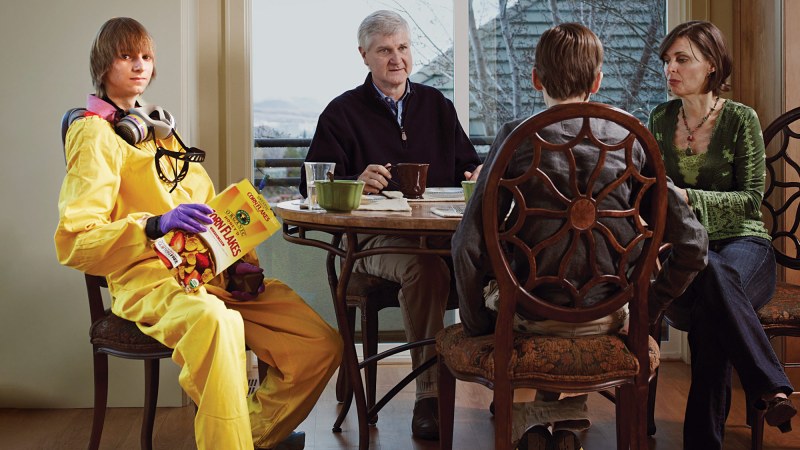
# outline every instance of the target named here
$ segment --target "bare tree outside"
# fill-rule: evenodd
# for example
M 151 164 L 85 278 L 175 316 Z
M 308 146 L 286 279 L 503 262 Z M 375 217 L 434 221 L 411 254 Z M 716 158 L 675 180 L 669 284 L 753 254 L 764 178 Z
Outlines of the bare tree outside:
M 566 22 L 578 22 L 592 29 L 604 43 L 605 53 L 603 88 L 593 99 L 621 107 L 645 121 L 651 109 L 667 97 L 656 52 L 658 44 L 664 37 L 666 8 L 664 0 L 631 0 L 623 2 L 611 0 L 468 0 L 469 11 L 470 71 L 470 134 L 494 136 L 498 126 L 507 121 L 526 116 L 544 108 L 543 98 L 531 88 L 531 71 L 534 61 L 534 49 L 540 35 L 554 24 Z M 439 87 L 447 96 L 452 89 L 452 80 L 446 74 L 452 74 L 452 49 L 448 48 L 411 78 Z M 482 8 L 493 7 L 498 13 L 485 23 L 477 23 L 475 11 L 478 7 Z M 426 42 L 423 38 L 416 46 L 424 46 Z
M 476 92 L 471 98 L 471 119 L 482 123 L 486 135 L 494 135 L 497 127 L 504 122 L 531 114 L 544 107 L 543 100 L 531 87 L 530 75 L 534 62 L 535 44 L 543 31 L 555 24 L 566 22 L 578 22 L 592 29 L 604 44 L 605 54 L 603 87 L 593 99 L 618 106 L 645 120 L 651 109 L 667 97 L 656 50 L 665 33 L 665 2 L 661 0 L 630 0 L 625 2 L 604 0 L 520 0 L 509 7 L 508 0 L 495 0 L 499 11 L 496 18 L 480 27 L 471 23 L 470 32 L 478 34 L 477 38 L 471 36 L 471 42 L 479 41 L 483 45 L 470 48 L 473 60 L 488 61 L 489 68 L 469 68 L 482 83 L 470 82 L 470 88 Z M 494 77 L 478 75 L 481 70 L 495 73 Z M 469 0 L 470 8 L 480 0 Z M 504 101 L 483 101 L 503 97 Z M 495 83 L 486 83 L 490 78 Z

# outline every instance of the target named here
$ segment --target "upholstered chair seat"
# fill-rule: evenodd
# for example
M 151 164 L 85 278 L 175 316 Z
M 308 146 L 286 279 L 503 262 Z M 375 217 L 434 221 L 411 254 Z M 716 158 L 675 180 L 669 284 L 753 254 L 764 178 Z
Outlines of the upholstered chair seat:
M 757 312 L 760 322 L 765 329 L 789 327 L 800 329 L 800 295 L 800 286 L 782 282 L 778 282 L 775 293 L 770 301 Z
M 140 354 L 143 353 L 155 353 L 164 352 L 171 356 L 172 350 L 150 337 L 142 333 L 135 323 L 121 318 L 113 314 L 107 309 L 104 317 L 92 324 L 90 328 L 90 342 L 97 347 L 112 349 L 121 352 Z
M 639 370 L 638 361 L 628 349 L 623 335 L 608 335 L 567 338 L 515 333 L 509 367 L 511 381 L 535 381 L 589 383 L 594 384 L 634 376 Z M 494 379 L 494 335 L 467 337 L 461 324 L 455 324 L 444 329 L 437 334 L 437 350 L 452 372 L 460 374 L 456 378 L 475 376 L 490 380 Z M 649 344 L 649 370 L 652 374 L 658 366 L 660 359 L 658 343 L 650 337 Z

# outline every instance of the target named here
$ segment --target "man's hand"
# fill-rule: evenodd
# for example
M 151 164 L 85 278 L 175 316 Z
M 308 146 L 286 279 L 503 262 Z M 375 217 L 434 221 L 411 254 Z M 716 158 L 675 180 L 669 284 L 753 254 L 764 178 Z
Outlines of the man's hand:
M 365 182 L 364 193 L 371 194 L 377 194 L 389 184 L 388 179 L 392 178 L 391 174 L 388 168 L 390 164 L 384 166 L 377 164 L 372 164 L 367 166 L 363 173 L 357 179 Z
M 482 168 L 482 164 L 478 166 L 477 166 L 473 172 L 465 171 L 464 174 L 465 180 L 470 181 L 475 181 L 477 180 Z

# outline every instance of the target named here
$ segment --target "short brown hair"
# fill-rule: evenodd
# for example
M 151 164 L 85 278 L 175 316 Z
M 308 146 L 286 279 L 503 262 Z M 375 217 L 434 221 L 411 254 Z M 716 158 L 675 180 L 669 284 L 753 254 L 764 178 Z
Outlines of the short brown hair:
M 707 78 L 707 83 L 705 87 L 705 92 L 712 92 L 716 95 L 730 90 L 730 86 L 726 81 L 731 74 L 733 65 L 732 58 L 728 50 L 724 36 L 718 28 L 710 22 L 704 21 L 689 21 L 679 25 L 669 32 L 659 47 L 659 56 L 663 62 L 666 54 L 678 38 L 683 37 L 689 40 L 694 52 L 695 47 L 711 65 L 715 70 Z
M 602 67 L 603 55 L 603 46 L 599 39 L 589 28 L 577 23 L 563 23 L 546 30 L 542 35 L 536 46 L 534 68 L 539 79 L 550 97 L 558 100 L 562 100 L 590 93 L 595 79 Z
M 105 97 L 104 77 L 116 59 L 124 53 L 147 53 L 153 57 L 153 69 L 150 81 L 156 77 L 154 46 L 153 40 L 142 24 L 131 18 L 120 17 L 110 19 L 102 25 L 93 42 L 90 53 L 90 72 L 97 97 Z

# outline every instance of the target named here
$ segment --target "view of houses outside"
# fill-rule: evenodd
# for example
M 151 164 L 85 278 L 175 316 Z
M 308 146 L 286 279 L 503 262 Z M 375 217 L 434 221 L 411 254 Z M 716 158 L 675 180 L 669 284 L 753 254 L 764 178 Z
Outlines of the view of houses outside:
M 437 87 L 449 98 L 453 99 L 453 0 L 360 0 L 277 2 L 254 0 L 253 5 L 253 94 L 255 139 L 262 145 L 276 139 L 298 139 L 287 146 L 254 148 L 254 179 L 257 183 L 267 175 L 272 182 L 263 191 L 271 203 L 299 196 L 294 179 L 299 176 L 299 167 L 267 167 L 274 159 L 304 158 L 319 114 L 335 96 L 362 83 L 367 71 L 357 50 L 356 31 L 361 20 L 375 9 L 396 10 L 411 23 L 414 58 L 412 81 Z M 650 109 L 667 98 L 657 48 L 665 33 L 665 0 L 457 0 L 469 2 L 470 137 L 492 137 L 504 122 L 536 113 L 545 107 L 541 95 L 532 89 L 530 78 L 535 46 L 542 32 L 556 23 L 578 22 L 588 26 L 600 37 L 605 49 L 603 88 L 591 99 L 623 108 L 645 121 Z M 487 152 L 488 146 L 478 146 L 478 151 Z M 303 16 L 303 21 L 286 19 Z

